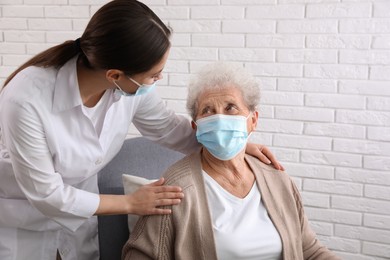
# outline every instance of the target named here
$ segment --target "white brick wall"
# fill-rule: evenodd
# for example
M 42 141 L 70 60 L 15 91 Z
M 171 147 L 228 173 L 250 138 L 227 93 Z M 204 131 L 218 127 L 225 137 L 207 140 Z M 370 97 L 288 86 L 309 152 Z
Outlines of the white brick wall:
M 263 95 L 260 107 L 260 120 L 258 130 L 252 137 L 253 141 L 267 144 L 283 163 L 302 191 L 302 195 L 309 218 L 320 239 L 344 259 L 351 260 L 390 259 L 390 0 L 144 0 L 174 31 L 172 51 L 158 90 L 169 106 L 178 113 L 185 114 L 186 85 L 191 74 L 204 64 L 217 60 L 226 60 L 238 62 L 252 71 L 262 85 Z M 34 54 L 65 40 L 78 38 L 90 17 L 106 0 L 0 0 L 0 84 L 19 65 Z M 131 126 L 129 136 L 137 136 L 137 131 Z

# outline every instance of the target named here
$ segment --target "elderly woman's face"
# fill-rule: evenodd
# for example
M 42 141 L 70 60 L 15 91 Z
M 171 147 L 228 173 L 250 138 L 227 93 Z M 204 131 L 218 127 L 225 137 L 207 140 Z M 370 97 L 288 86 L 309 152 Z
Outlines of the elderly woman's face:
M 227 86 L 223 88 L 215 90 L 208 90 L 199 95 L 197 102 L 197 109 L 195 119 L 196 123 L 192 121 L 192 125 L 196 131 L 196 135 L 198 142 L 202 144 L 205 149 L 216 158 L 225 161 L 233 159 L 239 154 L 244 153 L 249 134 L 255 129 L 257 122 L 258 114 L 255 110 L 252 114 L 244 101 L 241 91 L 232 86 Z

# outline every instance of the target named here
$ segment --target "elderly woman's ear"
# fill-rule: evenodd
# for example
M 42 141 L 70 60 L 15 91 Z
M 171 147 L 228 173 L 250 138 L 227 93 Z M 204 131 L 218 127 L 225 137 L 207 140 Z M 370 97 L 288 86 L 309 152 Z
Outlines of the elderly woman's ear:
M 248 134 L 252 133 L 256 129 L 258 120 L 258 111 L 253 111 L 249 117 L 250 120 L 251 118 L 251 122 L 249 126 L 248 127 Z

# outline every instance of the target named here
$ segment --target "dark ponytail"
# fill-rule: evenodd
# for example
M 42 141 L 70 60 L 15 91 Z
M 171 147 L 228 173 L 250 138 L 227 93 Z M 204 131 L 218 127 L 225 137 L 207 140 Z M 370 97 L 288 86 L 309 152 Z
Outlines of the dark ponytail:
M 62 66 L 69 60 L 79 54 L 82 62 L 91 69 L 116 69 L 124 71 L 127 75 L 131 75 L 148 71 L 156 64 L 160 61 L 170 46 L 170 39 L 171 31 L 158 17 L 155 13 L 144 4 L 134 0 L 113 0 L 100 8 L 92 17 L 81 37 L 75 41 L 71 40 L 60 44 L 38 54 L 22 65 L 5 80 L 4 87 L 8 84 L 17 73 L 29 66 L 50 67 L 54 67 L 58 68 Z

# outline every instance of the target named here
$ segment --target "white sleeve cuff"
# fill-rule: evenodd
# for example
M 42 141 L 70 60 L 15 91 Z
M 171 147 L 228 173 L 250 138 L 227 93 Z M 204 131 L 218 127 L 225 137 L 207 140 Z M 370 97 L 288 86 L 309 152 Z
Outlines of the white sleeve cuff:
M 83 190 L 75 189 L 76 194 L 75 195 L 75 201 L 72 206 L 70 210 L 72 217 L 64 219 L 58 220 L 60 219 L 54 219 L 59 222 L 60 224 L 73 231 L 75 231 L 91 217 L 95 214 L 97 210 L 100 203 L 100 199 L 99 195 L 94 193 L 88 192 Z

